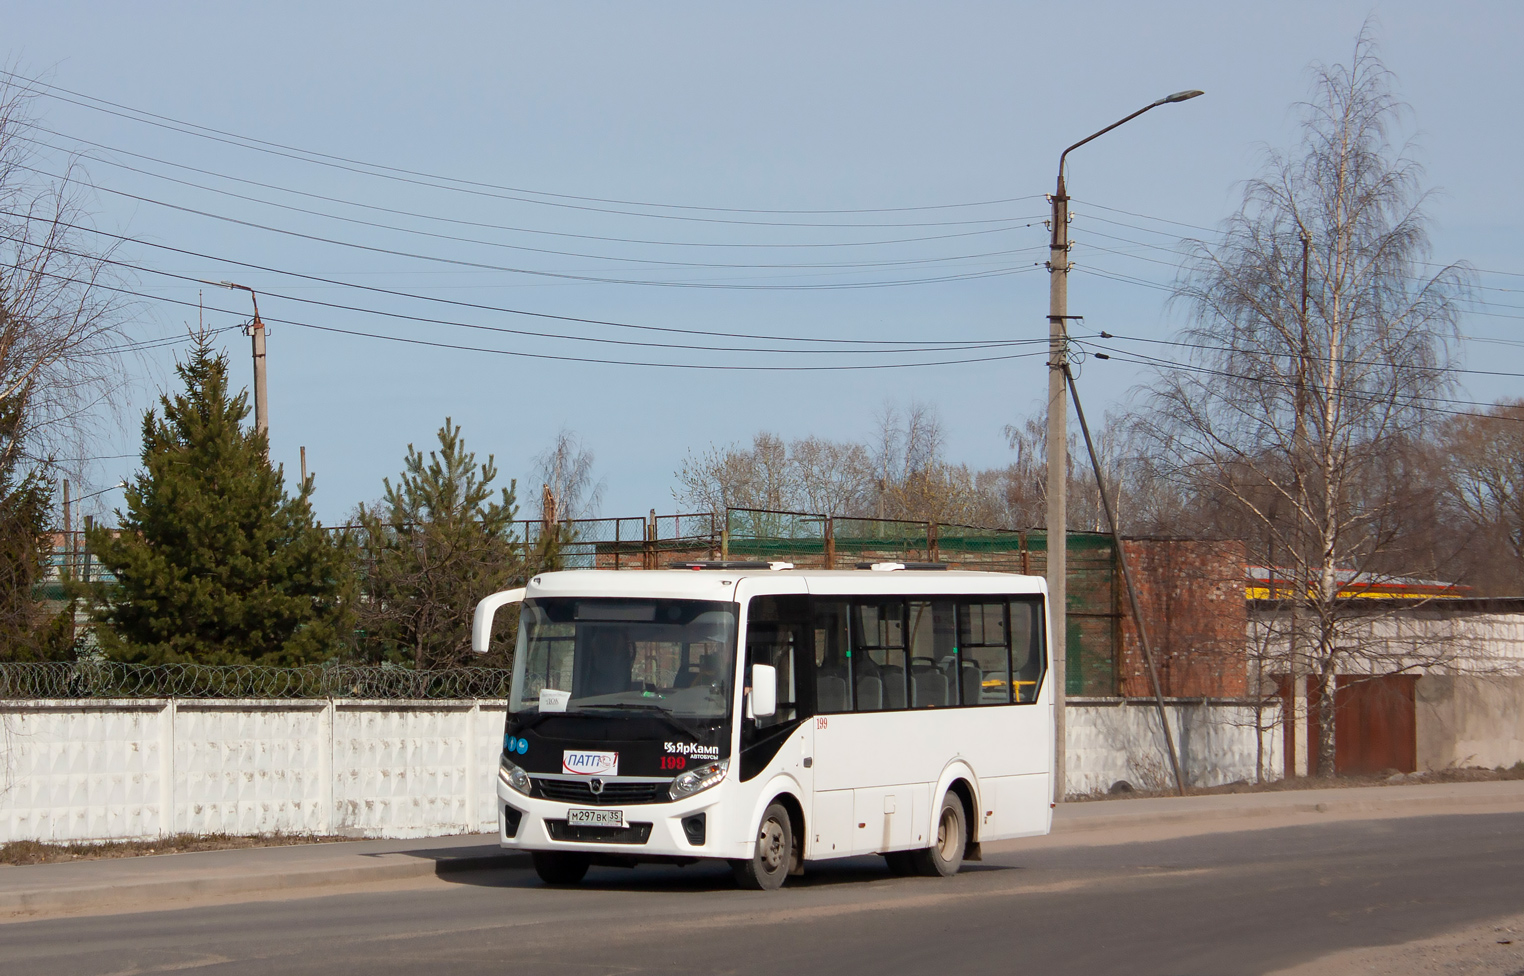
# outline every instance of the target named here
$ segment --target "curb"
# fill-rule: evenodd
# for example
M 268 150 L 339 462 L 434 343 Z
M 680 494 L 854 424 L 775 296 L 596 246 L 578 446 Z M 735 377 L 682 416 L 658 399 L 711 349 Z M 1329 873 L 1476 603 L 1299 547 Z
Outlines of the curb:
M 532 864 L 527 854 L 503 854 L 437 858 L 411 858 L 388 862 L 260 873 L 252 875 L 184 877 L 105 885 L 91 884 L 30 891 L 0 891 L 0 919 L 23 920 L 26 916 L 86 913 L 134 909 L 159 910 L 167 905 L 234 896 L 250 896 L 354 884 L 404 880 L 432 876 L 442 876 L 481 870 L 527 868 Z

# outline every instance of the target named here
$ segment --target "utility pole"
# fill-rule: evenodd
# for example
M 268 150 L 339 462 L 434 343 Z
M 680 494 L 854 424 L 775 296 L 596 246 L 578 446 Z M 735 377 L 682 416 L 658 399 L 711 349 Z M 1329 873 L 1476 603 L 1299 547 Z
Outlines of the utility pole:
M 1168 95 L 1073 144 L 1061 153 L 1051 215 L 1049 331 L 1050 335 L 1047 437 L 1047 577 L 1050 605 L 1050 653 L 1055 722 L 1054 802 L 1062 801 L 1067 792 L 1066 776 L 1067 586 L 1066 545 L 1067 527 L 1066 493 L 1068 465 L 1066 383 L 1068 360 L 1067 311 L 1068 252 L 1070 246 L 1067 230 L 1069 216 L 1064 167 L 1068 153 L 1158 106 L 1188 100 L 1204 93 L 1197 89 Z
M 266 331 L 259 314 L 257 303 L 257 296 L 254 290 L 247 286 L 226 281 L 217 283 L 222 287 L 249 292 L 253 303 L 254 317 L 247 330 L 252 339 L 254 379 L 255 430 L 268 436 L 267 382 L 266 377 Z
M 1050 255 L 1049 372 L 1046 443 L 1047 449 L 1047 578 L 1052 619 L 1050 625 L 1052 687 L 1055 707 L 1055 766 L 1054 799 L 1060 802 L 1066 794 L 1066 748 L 1067 634 L 1066 615 L 1067 597 L 1066 522 L 1067 502 L 1067 419 L 1066 390 L 1067 350 L 1068 211 L 1062 159 L 1052 200 Z

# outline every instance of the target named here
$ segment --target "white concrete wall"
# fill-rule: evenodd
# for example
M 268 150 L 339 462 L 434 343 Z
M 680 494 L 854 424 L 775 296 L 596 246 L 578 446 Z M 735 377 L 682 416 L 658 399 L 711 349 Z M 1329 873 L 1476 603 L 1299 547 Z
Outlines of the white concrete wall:
M 495 830 L 495 765 L 501 748 L 504 706 L 501 700 L 465 702 L 158 700 L 0 702 L 0 840 L 80 841 L 155 837 L 180 832 L 207 834 L 305 833 L 384 837 L 425 836 Z M 1068 710 L 1071 791 L 1105 790 L 1120 779 L 1140 788 L 1168 788 L 1169 772 L 1152 704 L 1108 700 L 1072 704 Z M 1253 710 L 1236 704 L 1170 704 L 1169 710 L 1189 775 L 1198 786 L 1255 779 Z M 1280 770 L 1279 735 L 1266 732 L 1265 768 Z
M 1156 706 L 1150 699 L 1070 699 L 1066 709 L 1067 737 L 1067 788 L 1071 794 L 1103 792 L 1123 780 L 1136 789 L 1173 790 L 1174 782 Z M 1165 708 L 1188 786 L 1216 786 L 1239 781 L 1255 782 L 1257 762 L 1265 780 L 1280 779 L 1283 768 L 1279 706 L 1272 704 L 1264 707 L 1259 718 L 1259 751 L 1256 747 L 1256 709 L 1243 703 L 1166 700 Z
M 196 701 L 163 699 L 77 702 L 0 702 L 0 842 L 23 839 L 58 841 L 145 838 L 181 832 L 204 834 L 310 833 L 392 838 L 495 830 L 494 773 L 502 739 L 504 702 Z
M 1455 767 L 1509 767 L 1524 761 L 1524 676 L 1445 676 L 1425 675 L 1417 680 L 1415 712 L 1418 770 L 1438 770 Z

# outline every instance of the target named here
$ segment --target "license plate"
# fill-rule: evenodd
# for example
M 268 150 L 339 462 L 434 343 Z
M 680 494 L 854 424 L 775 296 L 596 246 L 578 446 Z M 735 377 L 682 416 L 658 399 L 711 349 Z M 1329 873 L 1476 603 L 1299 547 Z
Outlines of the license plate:
M 568 825 L 620 828 L 625 827 L 622 810 L 596 809 L 569 809 L 567 815 Z

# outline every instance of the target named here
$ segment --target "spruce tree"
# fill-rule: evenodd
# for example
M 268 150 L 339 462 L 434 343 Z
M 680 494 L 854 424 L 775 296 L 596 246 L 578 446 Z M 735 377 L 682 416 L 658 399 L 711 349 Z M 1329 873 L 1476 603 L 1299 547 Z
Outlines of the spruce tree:
M 471 661 L 470 632 L 475 603 L 489 593 L 522 583 L 528 565 L 541 565 L 545 552 L 526 554 L 514 531 L 515 483 L 494 490 L 497 471 L 491 455 L 481 466 L 466 448 L 459 428 L 449 418 L 438 432 L 439 448 L 426 456 L 409 443 L 403 469 L 395 484 L 385 478 L 383 499 L 375 508 L 359 507 L 360 543 L 367 597 L 357 609 L 364 636 L 360 651 L 369 659 L 405 661 L 420 669 L 457 666 Z M 510 614 L 499 614 L 499 632 L 511 626 Z M 505 664 L 503 656 L 497 656 L 485 664 Z
M 69 626 L 70 609 L 51 611 L 37 599 L 36 588 L 53 545 L 48 528 L 52 498 L 52 483 L 41 466 L 23 471 L 20 439 L 22 395 L 0 401 L 0 661 L 28 661 L 68 659 L 72 654 Z
M 145 663 L 249 664 L 292 666 L 322 661 L 335 653 L 348 609 L 341 595 L 350 565 L 342 548 L 314 522 L 309 501 L 313 486 L 310 477 L 293 498 L 285 491 L 283 469 L 269 465 L 266 435 L 242 426 L 249 412 L 246 391 L 230 396 L 227 359 L 201 335 L 187 360 L 176 365 L 185 392 L 160 397 L 160 413 L 150 409 L 143 420 L 142 470 L 126 490 L 127 514 L 117 513 L 120 532 L 97 528 L 89 536 L 89 544 L 118 582 L 98 588 L 97 627 L 101 649 L 112 659 Z

